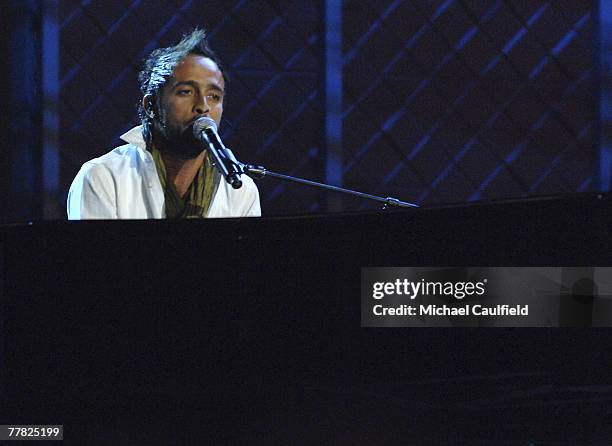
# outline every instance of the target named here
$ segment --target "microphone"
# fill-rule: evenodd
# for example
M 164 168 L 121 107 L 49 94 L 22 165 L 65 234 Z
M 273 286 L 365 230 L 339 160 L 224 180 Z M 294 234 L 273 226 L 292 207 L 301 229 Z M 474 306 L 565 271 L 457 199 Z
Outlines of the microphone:
M 243 172 L 232 153 L 224 145 L 217 132 L 217 125 L 215 121 L 208 117 L 200 117 L 193 123 L 193 135 L 207 147 L 209 152 L 212 157 L 212 163 L 234 189 L 238 189 L 243 185 L 240 176 Z

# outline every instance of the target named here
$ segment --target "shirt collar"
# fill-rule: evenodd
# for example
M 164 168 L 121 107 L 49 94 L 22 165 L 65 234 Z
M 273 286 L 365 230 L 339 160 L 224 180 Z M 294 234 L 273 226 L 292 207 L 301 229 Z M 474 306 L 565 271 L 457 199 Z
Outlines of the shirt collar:
M 146 144 L 143 137 L 142 132 L 142 126 L 140 125 L 131 129 L 119 137 L 129 144 L 132 144 L 146 151 Z

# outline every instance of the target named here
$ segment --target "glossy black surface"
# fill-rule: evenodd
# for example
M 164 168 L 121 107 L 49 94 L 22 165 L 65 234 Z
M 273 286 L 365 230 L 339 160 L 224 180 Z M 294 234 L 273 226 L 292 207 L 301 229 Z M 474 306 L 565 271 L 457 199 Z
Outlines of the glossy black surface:
M 2 227 L 3 418 L 6 422 L 64 424 L 64 442 L 100 444 L 472 444 L 606 444 L 612 437 L 610 426 L 612 387 L 609 377 L 612 342 L 609 329 L 360 329 L 360 267 L 366 266 L 611 266 L 612 204 L 609 196 L 579 195 L 573 197 L 381 213 L 269 219 L 193 221 L 47 222 Z

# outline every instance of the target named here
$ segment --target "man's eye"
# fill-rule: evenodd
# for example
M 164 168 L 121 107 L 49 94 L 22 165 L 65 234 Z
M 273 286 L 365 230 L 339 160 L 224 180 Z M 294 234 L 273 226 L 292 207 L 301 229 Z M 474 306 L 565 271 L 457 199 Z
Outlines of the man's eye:
M 187 95 L 191 93 L 191 90 L 187 89 L 182 89 L 184 90 L 178 90 L 177 93 L 179 95 Z
M 220 102 L 221 100 L 221 96 L 220 94 L 212 93 L 208 95 L 208 98 L 216 102 Z

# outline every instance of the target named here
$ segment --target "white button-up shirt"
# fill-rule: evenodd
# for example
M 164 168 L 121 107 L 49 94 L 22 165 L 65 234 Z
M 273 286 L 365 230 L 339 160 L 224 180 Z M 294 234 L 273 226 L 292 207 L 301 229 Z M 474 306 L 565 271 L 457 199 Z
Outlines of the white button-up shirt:
M 120 137 L 127 143 L 98 158 L 89 161 L 84 164 L 73 181 L 68 194 L 67 206 L 68 220 L 88 219 L 158 219 L 165 218 L 164 192 L 160 183 L 152 155 L 148 152 L 142 134 L 141 126 L 137 126 Z M 206 218 L 260 216 L 261 212 L 258 189 L 252 179 L 242 174 L 242 188 L 234 189 L 222 178 L 217 184 Z

